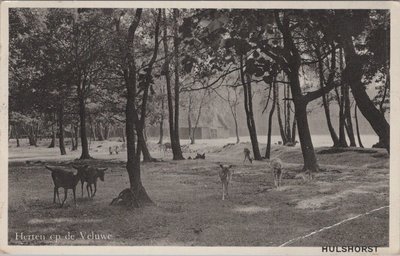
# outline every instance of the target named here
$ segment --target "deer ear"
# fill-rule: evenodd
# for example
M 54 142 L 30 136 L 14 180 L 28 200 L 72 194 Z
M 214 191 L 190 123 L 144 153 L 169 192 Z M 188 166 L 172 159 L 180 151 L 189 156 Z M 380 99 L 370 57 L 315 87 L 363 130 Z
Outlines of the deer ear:
M 230 168 L 234 165 L 229 165 L 228 169 L 229 168 Z
M 223 168 L 223 165 L 222 164 L 218 165 L 222 168 Z

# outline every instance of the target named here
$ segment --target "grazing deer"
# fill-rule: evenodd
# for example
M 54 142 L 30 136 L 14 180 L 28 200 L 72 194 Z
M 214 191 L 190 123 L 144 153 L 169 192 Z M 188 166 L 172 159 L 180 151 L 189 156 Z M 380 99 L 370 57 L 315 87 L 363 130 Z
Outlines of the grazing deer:
M 83 186 L 85 181 L 88 185 L 86 186 L 88 195 L 89 198 L 93 198 L 95 195 L 97 191 L 97 178 L 104 182 L 105 171 L 109 168 L 100 168 L 90 167 L 86 165 L 84 166 L 77 166 L 73 165 L 72 167 L 78 170 L 78 174 L 80 174 L 81 188 L 81 195 L 83 198 Z M 92 185 L 94 185 L 94 193 L 93 190 Z M 90 188 L 90 192 L 89 194 L 89 190 Z
M 61 203 L 61 208 L 62 208 L 67 198 L 67 195 L 68 189 L 72 189 L 73 192 L 74 202 L 76 206 L 76 186 L 78 183 L 81 177 L 80 178 L 80 173 L 75 174 L 72 172 L 61 169 L 61 168 L 45 166 L 47 169 L 51 171 L 51 173 L 54 185 L 54 190 L 53 203 L 55 203 L 55 199 L 57 194 L 58 202 Z M 62 203 L 60 201 L 58 189 L 61 187 L 64 188 L 64 199 Z
M 219 174 L 219 176 L 221 180 L 222 184 L 222 200 L 225 200 L 225 192 L 227 197 L 229 196 L 228 187 L 232 177 L 233 171 L 232 171 L 229 169 L 233 166 L 231 165 L 224 165 L 220 164 L 221 171 L 220 169 Z
M 247 148 L 244 148 L 244 159 L 243 164 L 247 158 L 251 164 L 252 163 L 252 159 L 250 155 L 251 151 Z
M 201 154 L 197 153 L 197 155 L 193 158 L 196 159 L 205 159 L 205 153 Z
M 275 158 L 275 159 L 270 160 L 269 164 L 272 169 L 273 169 L 274 177 L 274 184 L 276 187 L 280 187 L 282 178 L 282 166 L 283 166 L 282 162 L 279 158 Z

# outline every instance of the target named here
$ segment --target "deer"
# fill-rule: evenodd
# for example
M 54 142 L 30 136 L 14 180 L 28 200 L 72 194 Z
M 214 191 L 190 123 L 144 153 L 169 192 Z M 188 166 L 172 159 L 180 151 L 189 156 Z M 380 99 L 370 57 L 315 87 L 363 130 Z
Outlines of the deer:
M 72 189 L 73 193 L 75 207 L 76 205 L 76 186 L 81 178 L 81 173 L 74 174 L 73 172 L 69 171 L 67 171 L 58 167 L 51 167 L 46 165 L 45 168 L 46 168 L 51 171 L 51 173 L 54 185 L 54 190 L 53 203 L 56 203 L 56 196 L 57 194 L 58 201 L 61 205 L 61 209 L 62 208 L 67 198 L 68 190 L 68 189 Z M 64 199 L 62 203 L 61 202 L 59 196 L 59 191 L 57 190 L 61 187 L 64 188 Z
M 228 187 L 232 177 L 233 173 L 233 172 L 230 168 L 233 166 L 231 165 L 224 165 L 220 164 L 219 167 L 220 165 L 221 170 L 219 170 L 219 176 L 221 180 L 222 184 L 222 200 L 225 200 L 225 194 L 226 192 L 226 197 L 229 197 Z
M 247 148 L 244 148 L 244 159 L 243 164 L 246 160 L 247 158 L 251 164 L 252 163 L 252 159 L 250 155 L 251 151 Z
M 88 165 L 82 166 L 80 166 L 72 165 L 73 168 L 77 169 L 79 174 L 80 174 L 81 188 L 81 195 L 83 198 L 83 188 L 84 182 L 88 183 L 86 187 L 88 195 L 89 198 L 93 198 L 95 195 L 97 191 L 97 180 L 98 178 L 102 181 L 104 182 L 105 171 L 109 168 L 101 168 L 89 167 Z M 94 193 L 93 190 L 92 185 L 94 185 Z M 90 193 L 89 191 L 90 188 Z
M 201 154 L 197 153 L 197 155 L 193 158 L 196 159 L 205 159 L 205 153 Z
M 273 169 L 274 179 L 274 184 L 276 188 L 280 187 L 282 178 L 282 166 L 283 166 L 282 162 L 279 158 L 275 158 L 269 161 L 269 163 L 270 167 Z
M 168 142 L 163 144 L 160 143 L 159 146 L 160 152 L 162 151 L 164 156 L 165 156 L 165 152 L 170 149 L 172 149 L 172 147 L 171 143 Z

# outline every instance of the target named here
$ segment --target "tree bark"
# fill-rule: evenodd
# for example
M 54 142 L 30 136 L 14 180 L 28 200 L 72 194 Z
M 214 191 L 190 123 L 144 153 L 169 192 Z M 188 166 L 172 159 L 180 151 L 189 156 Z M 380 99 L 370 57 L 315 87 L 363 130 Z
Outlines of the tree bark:
M 158 144 L 162 145 L 163 143 L 163 133 L 164 117 L 164 96 L 161 101 L 161 111 L 160 124 L 159 128 L 160 126 L 159 133 L 159 140 Z
M 273 93 L 273 100 L 271 109 L 269 113 L 268 128 L 268 136 L 266 149 L 265 156 L 266 159 L 270 159 L 271 144 L 272 126 L 273 115 L 275 110 L 276 100 L 276 88 L 275 79 L 276 79 L 274 76 L 274 80 L 272 85 Z
M 364 148 L 363 144 L 362 144 L 360 132 L 359 127 L 357 113 L 357 104 L 355 104 L 354 111 L 355 120 L 356 124 L 356 129 L 358 141 L 360 147 L 363 148 Z
M 62 105 L 59 110 L 58 116 L 59 132 L 59 146 L 61 155 L 66 155 L 66 153 L 64 141 L 64 110 Z
M 347 84 L 345 84 L 344 87 L 344 92 L 345 90 L 344 97 L 344 111 L 345 115 L 346 129 L 350 142 L 350 147 L 356 147 L 356 143 L 355 140 L 353 127 L 351 113 L 351 109 L 349 95 L 349 88 Z
M 86 115 L 85 100 L 82 94 L 83 93 L 80 88 L 79 90 L 78 88 L 79 108 L 80 126 L 81 144 L 82 152 L 80 158 L 81 159 L 90 159 L 91 157 L 89 153 L 88 142 L 87 138 L 86 125 Z
M 52 136 L 50 146 L 49 144 L 48 148 L 54 148 L 55 146 L 56 137 L 55 124 L 56 120 L 54 118 L 52 126 Z
M 277 90 L 277 100 L 276 104 L 277 110 L 277 115 L 279 128 L 282 141 L 282 143 L 284 146 L 287 142 L 287 140 L 284 129 L 282 122 L 280 107 L 279 96 L 279 87 Z

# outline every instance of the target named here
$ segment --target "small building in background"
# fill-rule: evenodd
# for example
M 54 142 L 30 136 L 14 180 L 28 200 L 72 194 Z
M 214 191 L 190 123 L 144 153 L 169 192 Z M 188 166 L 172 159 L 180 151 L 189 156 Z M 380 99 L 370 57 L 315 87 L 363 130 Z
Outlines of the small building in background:
M 218 114 L 216 114 L 211 117 L 208 117 L 200 118 L 197 128 L 195 130 L 195 139 L 213 139 L 226 138 L 230 137 L 230 132 L 229 127 L 222 116 Z M 180 126 L 179 131 L 180 139 L 189 139 L 189 127 L 187 118 L 183 118 L 181 114 L 180 122 Z M 160 128 L 155 126 L 148 128 L 147 133 L 147 137 L 159 137 Z M 169 136 L 168 120 L 164 120 L 164 128 L 163 130 L 164 136 Z M 194 128 L 196 120 L 192 120 L 192 129 Z M 206 113 L 203 114 L 205 117 Z

